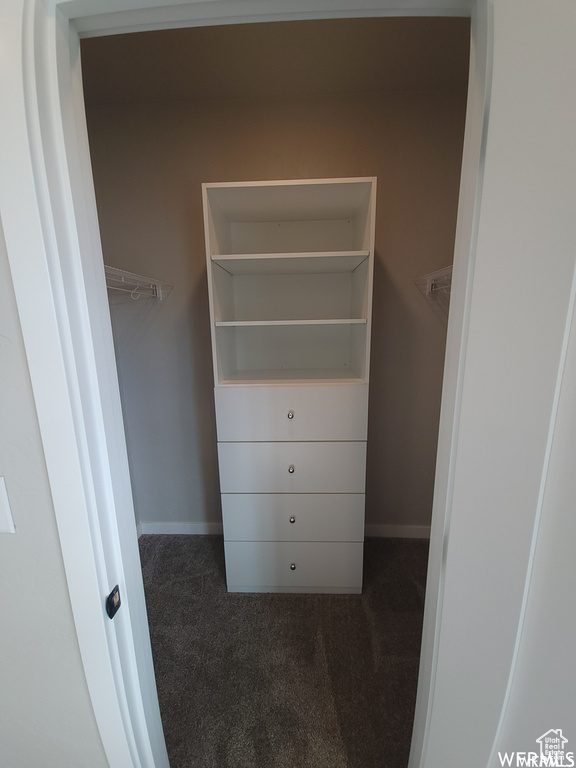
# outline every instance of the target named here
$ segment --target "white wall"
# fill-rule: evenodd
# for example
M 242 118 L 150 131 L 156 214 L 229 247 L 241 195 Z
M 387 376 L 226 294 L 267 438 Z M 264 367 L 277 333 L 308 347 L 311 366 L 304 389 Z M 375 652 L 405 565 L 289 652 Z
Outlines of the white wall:
M 350 98 L 332 98 L 147 104 L 93 105 L 88 109 L 88 125 L 105 263 L 162 279 L 175 287 L 162 305 L 112 296 L 112 315 L 136 506 L 140 523 L 220 523 L 207 290 L 201 203 L 201 182 L 281 178 L 312 178 L 377 175 L 378 197 L 367 486 L 367 523 L 372 526 L 429 526 L 430 518 L 447 318 L 437 314 L 414 284 L 414 279 L 452 262 L 465 107 L 464 93 L 374 93 Z
M 533 543 L 533 566 L 524 608 L 523 622 L 518 640 L 516 665 L 500 732 L 496 741 L 491 766 L 501 766 L 497 752 L 539 751 L 536 739 L 551 728 L 561 729 L 568 742 L 565 749 L 576 754 L 576 665 L 573 661 L 574 641 L 576 634 L 576 601 L 573 594 L 576 581 L 576 559 L 574 555 L 576 524 L 574 513 L 576 494 L 576 474 L 573 469 L 576 452 L 576 320 L 573 316 L 569 351 L 559 400 L 557 424 L 551 445 L 550 468 L 543 496 L 537 535 Z
M 97 729 L 85 680 L 72 613 L 25 355 L 12 287 L 2 228 L 0 223 L 0 475 L 5 478 L 16 530 L 16 534 L 0 534 L 0 681 L 0 765 L 12 768 L 29 768 L 33 766 L 56 765 L 60 768 L 77 768 L 82 765 L 98 768 L 108 766 Z
M 537 738 L 550 728 L 563 728 L 568 739 L 575 739 L 576 707 L 574 697 L 555 690 L 573 682 L 573 659 L 566 635 L 575 625 L 573 566 L 559 560 L 575 541 L 572 469 L 573 434 L 567 437 L 573 423 L 574 372 L 565 377 L 549 475 L 547 462 L 557 389 L 561 379 L 565 331 L 570 320 L 576 237 L 575 196 L 576 168 L 572 127 L 576 119 L 576 103 L 570 96 L 574 89 L 576 8 L 572 0 L 557 0 L 543 4 L 535 0 L 498 0 L 494 5 L 494 73 L 471 308 L 454 473 L 450 523 L 445 546 L 445 576 L 436 672 L 427 745 L 422 766 L 483 768 L 500 764 L 496 755 L 489 761 L 497 732 L 496 751 L 531 751 Z M 549 619 L 550 605 L 563 610 L 556 627 Z M 540 537 L 533 536 L 541 512 Z M 534 569 L 531 573 L 531 548 L 535 547 Z M 522 630 L 524 595 L 526 612 Z

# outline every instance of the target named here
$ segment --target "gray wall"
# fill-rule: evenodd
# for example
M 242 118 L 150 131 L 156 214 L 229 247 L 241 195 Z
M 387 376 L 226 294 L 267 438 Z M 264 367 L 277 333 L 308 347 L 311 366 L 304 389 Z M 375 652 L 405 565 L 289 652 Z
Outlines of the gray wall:
M 163 304 L 113 297 L 112 314 L 138 522 L 175 523 L 220 521 L 211 357 L 201 199 L 201 182 L 375 175 L 378 179 L 375 284 L 367 490 L 367 523 L 375 525 L 427 526 L 430 522 L 446 321 L 434 311 L 413 283 L 418 276 L 451 264 L 453 249 L 465 110 L 463 94 L 414 92 L 336 98 L 184 102 L 159 104 L 92 105 L 88 111 L 90 142 L 105 263 L 152 276 L 175 286 Z
M 0 595 L 0 764 L 11 768 L 56 765 L 60 768 L 108 766 L 97 729 L 85 681 L 72 614 L 24 349 L 13 293 L 2 228 L 0 223 L 0 473 L 5 479 L 16 530 L 16 534 L 0 534 Z

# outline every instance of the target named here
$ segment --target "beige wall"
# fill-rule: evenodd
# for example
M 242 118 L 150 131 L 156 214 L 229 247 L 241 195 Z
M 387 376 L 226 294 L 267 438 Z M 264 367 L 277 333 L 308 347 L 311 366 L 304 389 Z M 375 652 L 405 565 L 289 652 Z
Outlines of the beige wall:
M 98 767 L 107 764 L 91 706 L 79 652 L 38 426 L 2 232 L 0 226 L 0 473 L 5 479 L 16 530 L 16 534 L 0 534 L 0 703 L 0 764 L 12 768 L 29 768 L 33 766 L 55 766 L 59 768 Z
M 465 109 L 465 98 L 447 93 L 409 92 L 332 98 L 90 106 L 88 122 L 105 263 L 156 277 L 175 286 L 163 304 L 114 297 L 112 308 L 137 514 L 140 522 L 216 522 L 220 520 L 209 327 L 201 200 L 201 182 L 375 175 L 378 179 L 375 284 L 367 491 L 367 522 L 374 525 L 429 525 L 430 519 L 446 324 L 413 284 L 416 277 L 452 263 Z

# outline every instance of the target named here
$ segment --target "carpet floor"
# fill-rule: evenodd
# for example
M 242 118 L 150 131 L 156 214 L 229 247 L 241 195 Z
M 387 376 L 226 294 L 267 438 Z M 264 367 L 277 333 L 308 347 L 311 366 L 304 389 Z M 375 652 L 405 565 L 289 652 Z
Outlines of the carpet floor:
M 363 595 L 230 594 L 226 593 L 222 537 L 211 536 L 143 535 L 139 541 L 159 701 L 171 768 L 406 768 L 411 737 L 419 661 L 428 548 L 425 540 L 367 539 L 365 545 Z

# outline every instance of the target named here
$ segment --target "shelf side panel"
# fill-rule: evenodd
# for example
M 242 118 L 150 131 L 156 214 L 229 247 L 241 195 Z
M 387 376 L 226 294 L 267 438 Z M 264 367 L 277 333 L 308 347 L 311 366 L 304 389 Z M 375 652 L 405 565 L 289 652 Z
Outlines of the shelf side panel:
M 207 207 L 207 213 L 206 218 L 208 226 L 208 242 L 210 254 L 230 253 L 231 249 L 231 236 L 230 221 L 220 208 L 217 203 L 210 199 L 210 195 L 206 193 L 205 200 L 205 204 Z
M 211 266 L 213 286 L 213 322 L 226 321 L 234 321 L 236 318 L 234 284 L 234 278 L 224 269 L 213 262 Z
M 224 328 L 215 328 L 216 351 L 215 349 L 217 364 L 217 377 L 215 382 L 230 380 L 236 376 L 238 368 L 237 357 L 237 333 L 238 329 L 235 327 L 228 327 Z
M 367 186 L 361 203 L 353 220 L 353 240 L 359 249 L 372 249 L 372 215 L 373 185 Z
M 369 342 L 367 336 L 367 327 L 360 325 L 354 325 L 350 327 L 350 366 L 357 374 L 359 378 L 363 379 L 367 384 L 368 358 Z
M 368 258 L 352 273 L 350 287 L 351 294 L 350 307 L 350 317 L 356 317 L 367 318 L 369 313 L 369 270 L 370 264 Z

